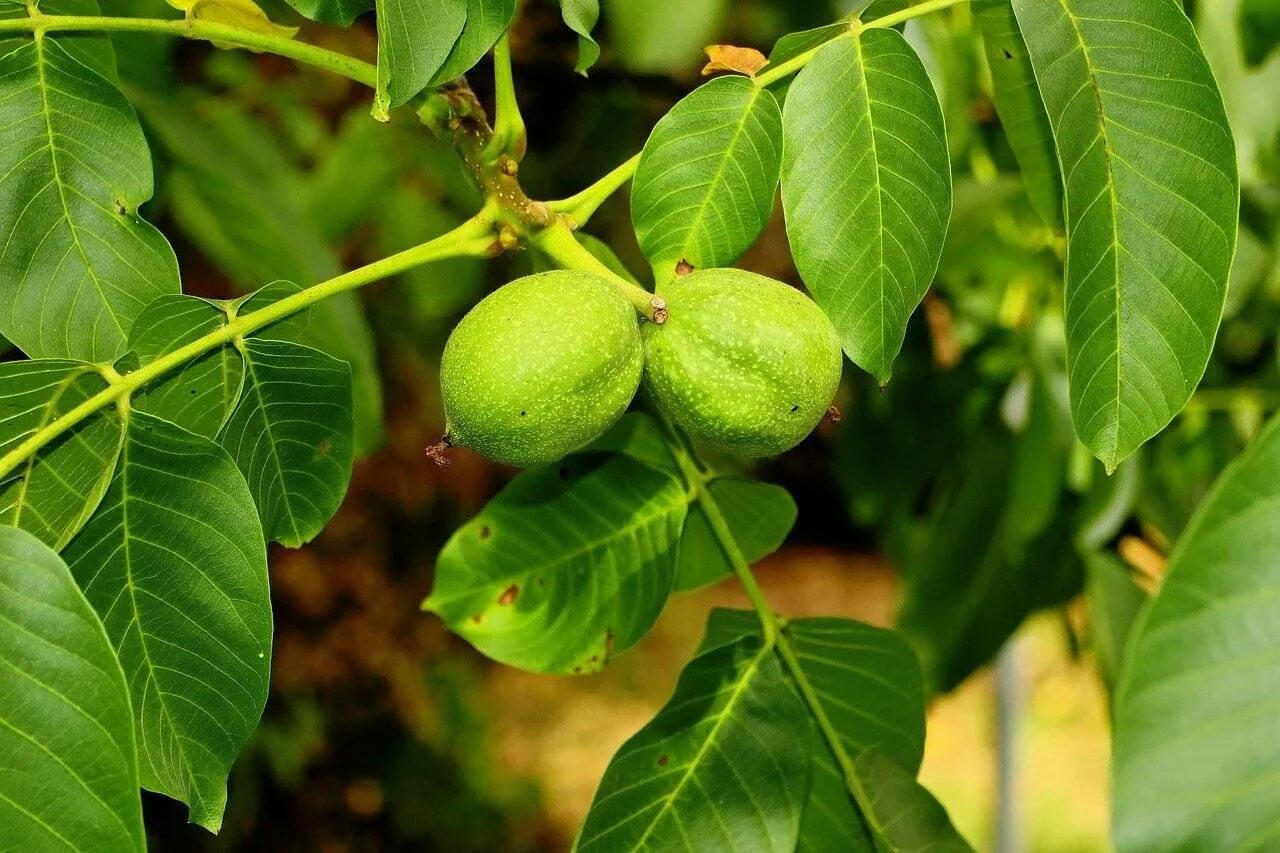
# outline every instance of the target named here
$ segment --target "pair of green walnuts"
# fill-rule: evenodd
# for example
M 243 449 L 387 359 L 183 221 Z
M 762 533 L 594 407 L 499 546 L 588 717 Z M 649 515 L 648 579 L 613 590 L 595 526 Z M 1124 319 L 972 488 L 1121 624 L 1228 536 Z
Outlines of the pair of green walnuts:
M 441 368 L 441 385 L 447 425 L 446 444 L 470 448 L 495 461 L 521 468 L 551 463 L 590 444 L 621 418 L 643 383 L 653 404 L 697 442 L 744 457 L 772 456 L 794 447 L 818 425 L 832 403 L 841 376 L 842 356 L 838 335 L 822 310 L 804 294 L 780 282 L 738 269 L 705 269 L 674 280 L 661 291 L 669 316 L 664 324 L 640 323 L 632 305 L 609 280 L 591 273 L 560 271 L 537 274 L 506 284 L 477 304 L 461 321 L 446 343 Z

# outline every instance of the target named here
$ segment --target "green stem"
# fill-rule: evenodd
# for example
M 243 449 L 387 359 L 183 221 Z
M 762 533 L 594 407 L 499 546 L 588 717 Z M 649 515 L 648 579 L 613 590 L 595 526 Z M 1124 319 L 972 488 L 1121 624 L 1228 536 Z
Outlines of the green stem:
M 27 31 L 35 33 L 89 31 L 153 33 L 227 44 L 242 48 L 273 53 L 306 64 L 324 69 L 371 87 L 376 84 L 376 66 L 345 55 L 274 34 L 255 32 L 241 28 L 199 19 L 157 19 L 93 16 L 34 15 L 30 17 L 0 20 L 0 33 Z
M 638 167 L 641 155 L 636 154 L 591 185 L 580 192 L 565 199 L 549 202 L 547 207 L 554 213 L 558 213 L 565 217 L 573 228 L 581 227 L 590 219 L 602 204 L 633 177 Z
M 532 236 L 529 241 L 559 266 L 563 268 L 595 273 L 613 282 L 640 314 L 651 321 L 661 323 L 665 318 L 665 306 L 662 300 L 649 291 L 627 280 L 610 269 L 577 241 L 572 230 L 564 220 L 558 219 L 555 223 Z
M 525 124 L 520 111 L 515 90 L 510 46 L 508 36 L 505 32 L 493 48 L 495 83 L 495 112 L 492 136 L 484 152 L 486 160 L 495 164 L 504 154 L 517 163 L 523 158 L 527 136 Z
M 864 23 L 862 28 L 883 28 L 892 27 L 910 20 L 957 5 L 968 0 L 927 0 L 894 13 Z
M 0 458 L 0 481 L 48 444 L 103 408 L 126 398 L 135 391 L 184 364 L 234 340 L 270 325 L 327 298 L 397 274 L 429 262 L 460 256 L 487 257 L 494 253 L 493 212 L 487 208 L 479 214 L 445 235 L 310 287 L 256 311 L 240 315 L 223 326 L 183 346 L 136 370 L 109 381 L 107 387 L 34 433 Z
M 783 629 L 785 624 L 770 607 L 717 502 L 706 487 L 708 478 L 698 468 L 691 451 L 686 448 L 681 436 L 669 421 L 660 416 L 660 420 L 671 441 L 671 449 L 687 485 L 696 490 L 696 501 L 708 520 L 711 529 L 751 602 L 760 622 L 765 646 L 774 648 L 782 659 L 837 762 L 848 790 L 866 821 L 878 835 L 884 831 L 872 808 L 872 799 L 826 710 L 804 671 L 793 644 Z
M 758 88 L 768 86 L 798 71 L 810 62 L 816 54 L 829 44 L 839 39 L 855 37 L 860 30 L 892 27 L 918 17 L 953 6 L 969 0 L 927 0 L 894 13 L 866 22 L 851 21 L 849 29 L 818 45 L 776 66 L 767 67 L 762 73 L 752 79 Z

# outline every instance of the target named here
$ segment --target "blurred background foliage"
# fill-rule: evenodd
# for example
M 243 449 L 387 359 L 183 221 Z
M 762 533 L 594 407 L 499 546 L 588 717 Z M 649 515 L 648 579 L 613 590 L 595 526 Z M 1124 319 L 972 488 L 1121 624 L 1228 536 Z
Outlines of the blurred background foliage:
M 1225 93 L 1239 143 L 1244 189 L 1241 241 L 1218 350 L 1198 395 L 1169 428 L 1110 478 L 1074 439 L 1066 410 L 1061 292 L 1063 239 L 1030 205 L 991 103 L 989 71 L 967 6 L 915 22 L 907 29 L 936 83 L 947 119 L 956 185 L 955 213 L 941 268 L 887 389 L 850 367 L 840 401 L 845 417 L 759 473 L 793 492 L 801 512 L 790 542 L 759 570 L 770 598 L 784 614 L 841 614 L 901 627 L 917 642 L 935 696 L 923 777 L 978 848 L 1078 851 L 1107 848 L 1107 696 L 1130 620 L 1161 572 L 1165 552 L 1216 475 L 1280 403 L 1276 334 L 1280 323 L 1280 54 L 1245 56 L 1236 0 L 1187 3 Z M 656 711 L 696 643 L 707 606 L 744 603 L 732 581 L 676 599 L 651 637 L 601 675 L 569 680 L 530 676 L 489 663 L 418 610 L 442 542 L 512 475 L 464 451 L 438 469 L 421 452 L 442 432 L 435 367 L 450 325 L 485 291 L 532 268 L 537 259 L 515 254 L 493 264 L 455 259 L 323 306 L 324 334 L 355 367 L 359 444 L 365 456 L 340 516 L 311 548 L 272 556 L 278 646 L 266 721 L 235 773 L 225 830 L 216 840 L 187 825 L 174 804 L 148 799 L 147 818 L 154 849 L 523 851 L 566 848 L 612 752 Z M 478 201 L 453 155 L 404 111 L 387 126 L 369 120 L 367 90 L 275 58 L 118 34 L 119 72 L 152 140 L 158 190 L 150 211 L 176 245 L 188 292 L 223 297 L 281 278 L 308 284 L 440 234 L 474 210 Z M 578 45 L 552 0 L 526 0 L 512 34 L 519 92 L 531 139 L 521 176 L 534 197 L 567 196 L 639 149 L 653 123 L 699 80 L 703 45 L 727 42 L 767 50 L 780 34 L 828 23 L 849 6 L 827 0 L 605 0 L 598 34 L 604 56 L 587 78 L 572 73 Z M 271 2 L 272 19 L 302 26 L 304 39 L 372 60 L 376 41 L 369 19 L 345 31 L 308 24 Z M 590 227 L 634 271 L 645 271 L 622 196 L 606 205 Z M 741 266 L 798 284 L 779 215 Z M 105 0 L 106 14 L 165 16 L 163 0 Z M 489 70 L 482 64 L 471 83 L 487 94 Z

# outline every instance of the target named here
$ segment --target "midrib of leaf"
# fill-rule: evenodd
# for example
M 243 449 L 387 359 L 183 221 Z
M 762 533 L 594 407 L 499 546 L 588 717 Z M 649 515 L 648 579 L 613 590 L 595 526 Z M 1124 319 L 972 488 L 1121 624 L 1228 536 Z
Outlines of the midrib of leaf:
M 1119 270 L 1120 245 L 1119 240 L 1118 201 L 1115 190 L 1116 183 L 1113 165 L 1114 154 L 1108 133 L 1106 114 L 1093 60 L 1086 43 L 1079 19 L 1070 8 L 1067 0 L 1057 0 L 1071 26 L 1085 64 L 1089 84 L 1099 119 L 1099 135 L 1103 144 L 1111 227 L 1112 282 L 1115 290 L 1113 324 L 1116 344 L 1115 355 L 1116 392 L 1114 396 L 1115 428 L 1112 433 L 1111 450 L 1105 465 L 1109 473 L 1116 467 L 1121 425 L 1122 361 L 1119 350 L 1121 339 L 1121 292 Z M 1064 198 L 1068 178 L 1064 173 Z
M 703 760 L 707 752 L 716 741 L 719 732 L 746 690 L 764 656 L 772 654 L 772 650 L 767 644 L 762 644 L 734 688 L 727 702 L 695 755 L 686 765 L 683 775 L 665 798 L 662 806 L 650 822 L 644 833 L 634 846 L 633 850 L 643 849 L 647 840 L 662 819 L 670 810 L 676 798 L 693 776 L 696 769 Z
M 880 350 L 881 370 L 877 373 L 883 373 L 885 355 L 887 351 L 888 343 L 886 336 L 885 307 L 887 298 L 885 280 L 885 217 L 884 206 L 885 202 L 881 179 L 881 165 L 876 137 L 876 126 L 872 111 L 872 100 L 867 75 L 867 69 L 861 36 L 860 32 L 851 39 L 858 56 L 857 68 L 860 93 L 865 100 L 871 148 L 870 153 L 875 165 L 875 183 L 873 189 L 876 196 L 876 207 L 877 215 L 875 244 L 878 255 L 876 279 L 879 296 L 879 309 L 880 321 L 878 325 L 881 341 Z
M 800 693 L 832 753 L 844 779 L 846 789 L 858 811 L 879 842 L 884 839 L 885 829 L 871 805 L 873 801 L 863 785 L 853 761 L 849 755 L 840 736 L 827 714 L 820 695 L 809 680 L 803 669 L 797 652 L 784 631 L 778 631 L 777 636 L 777 647 Z
M 46 73 L 45 35 L 37 33 L 34 39 L 37 73 L 46 137 L 49 147 L 54 182 L 57 187 L 60 205 L 75 247 L 83 263 L 87 275 L 93 284 L 104 304 L 108 306 L 112 304 L 99 279 L 81 240 L 78 228 L 71 214 L 66 197 L 66 191 L 59 163 L 59 152 L 52 123 L 52 106 L 48 98 L 49 86 Z M 119 331 L 122 338 L 127 338 L 127 333 L 112 310 L 104 312 Z
M 256 368 L 256 364 L 249 352 L 244 337 L 235 339 L 235 346 L 242 356 L 250 386 L 260 414 L 269 443 L 270 451 L 269 455 L 275 467 L 283 499 L 284 507 L 295 541 L 300 541 L 302 537 L 298 527 L 297 520 L 292 508 L 284 467 L 277 451 L 278 444 L 272 427 L 271 418 L 267 416 L 266 403 L 261 394 L 261 387 Z
M 747 123 L 758 100 L 766 90 L 762 87 L 754 87 L 752 94 L 734 130 L 725 156 L 718 165 L 695 214 L 691 221 L 681 246 L 681 257 L 677 261 L 688 257 L 691 241 L 700 228 L 705 217 L 711 200 L 714 194 L 713 190 L 721 184 L 727 165 L 733 156 L 746 129 Z
M 52 413 L 56 411 L 56 404 L 63 394 L 81 377 L 93 369 L 86 367 L 72 372 L 55 386 L 55 390 L 52 397 L 45 407 L 36 430 L 42 429 L 48 425 L 53 419 Z M 20 527 L 23 510 L 27 506 L 26 499 L 32 474 L 38 457 L 32 454 L 27 460 L 23 467 L 21 476 L 22 484 L 15 499 L 13 525 Z
M 147 636 L 141 621 L 134 581 L 130 542 L 129 513 L 128 505 L 130 499 L 128 458 L 130 442 L 125 438 L 120 460 L 121 492 L 120 506 L 125 572 L 125 583 L 129 593 L 133 628 L 137 629 L 139 642 L 147 668 L 147 676 L 155 688 L 162 720 L 170 731 L 180 753 L 182 740 L 172 722 L 172 716 L 165 701 L 165 694 L 156 675 L 156 670 L 147 641 Z M 184 761 L 180 772 L 186 777 L 191 798 L 198 802 L 203 798 L 188 764 Z M 146 750 L 139 748 L 139 758 L 145 750 L 147 760 L 156 776 L 160 775 L 154 762 L 151 750 Z M 127 407 L 121 407 L 126 414 L 123 425 L 126 435 L 129 427 L 127 421 Z M 139 708 L 139 722 L 142 714 Z M 127 634 L 122 633 L 122 641 Z
M 637 516 L 633 522 L 621 528 L 615 528 L 607 535 L 586 541 L 573 549 L 560 554 L 554 559 L 509 577 L 491 578 L 486 580 L 506 580 L 510 577 L 526 578 L 532 575 L 556 569 L 562 565 L 584 556 L 616 539 L 637 539 L 636 534 L 661 518 L 671 513 L 679 504 L 673 502 L 669 504 L 661 504 L 647 514 Z M 467 592 L 445 598 L 437 598 L 431 595 L 424 604 L 432 610 L 471 598 L 476 593 Z M 693 500 L 692 492 L 686 491 L 681 502 L 688 506 Z

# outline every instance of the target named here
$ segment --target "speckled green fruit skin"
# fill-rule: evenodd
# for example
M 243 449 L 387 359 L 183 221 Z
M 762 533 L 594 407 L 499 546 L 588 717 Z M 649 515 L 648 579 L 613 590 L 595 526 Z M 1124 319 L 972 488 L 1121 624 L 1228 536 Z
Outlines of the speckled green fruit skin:
M 662 291 L 669 315 L 665 325 L 644 327 L 646 356 L 645 385 L 659 409 L 697 441 L 742 457 L 772 456 L 793 448 L 817 426 L 832 403 L 842 374 L 842 353 L 838 334 L 822 310 L 803 293 L 780 282 L 748 272 L 729 269 L 705 269 L 675 280 Z
M 556 271 L 521 278 L 500 288 L 477 304 L 459 323 L 446 342 L 441 367 L 441 389 L 450 443 L 470 448 L 494 461 L 518 467 L 533 467 L 555 461 L 587 445 L 606 431 L 625 411 L 637 391 L 643 370 L 643 347 L 635 310 L 609 281 L 591 273 Z

